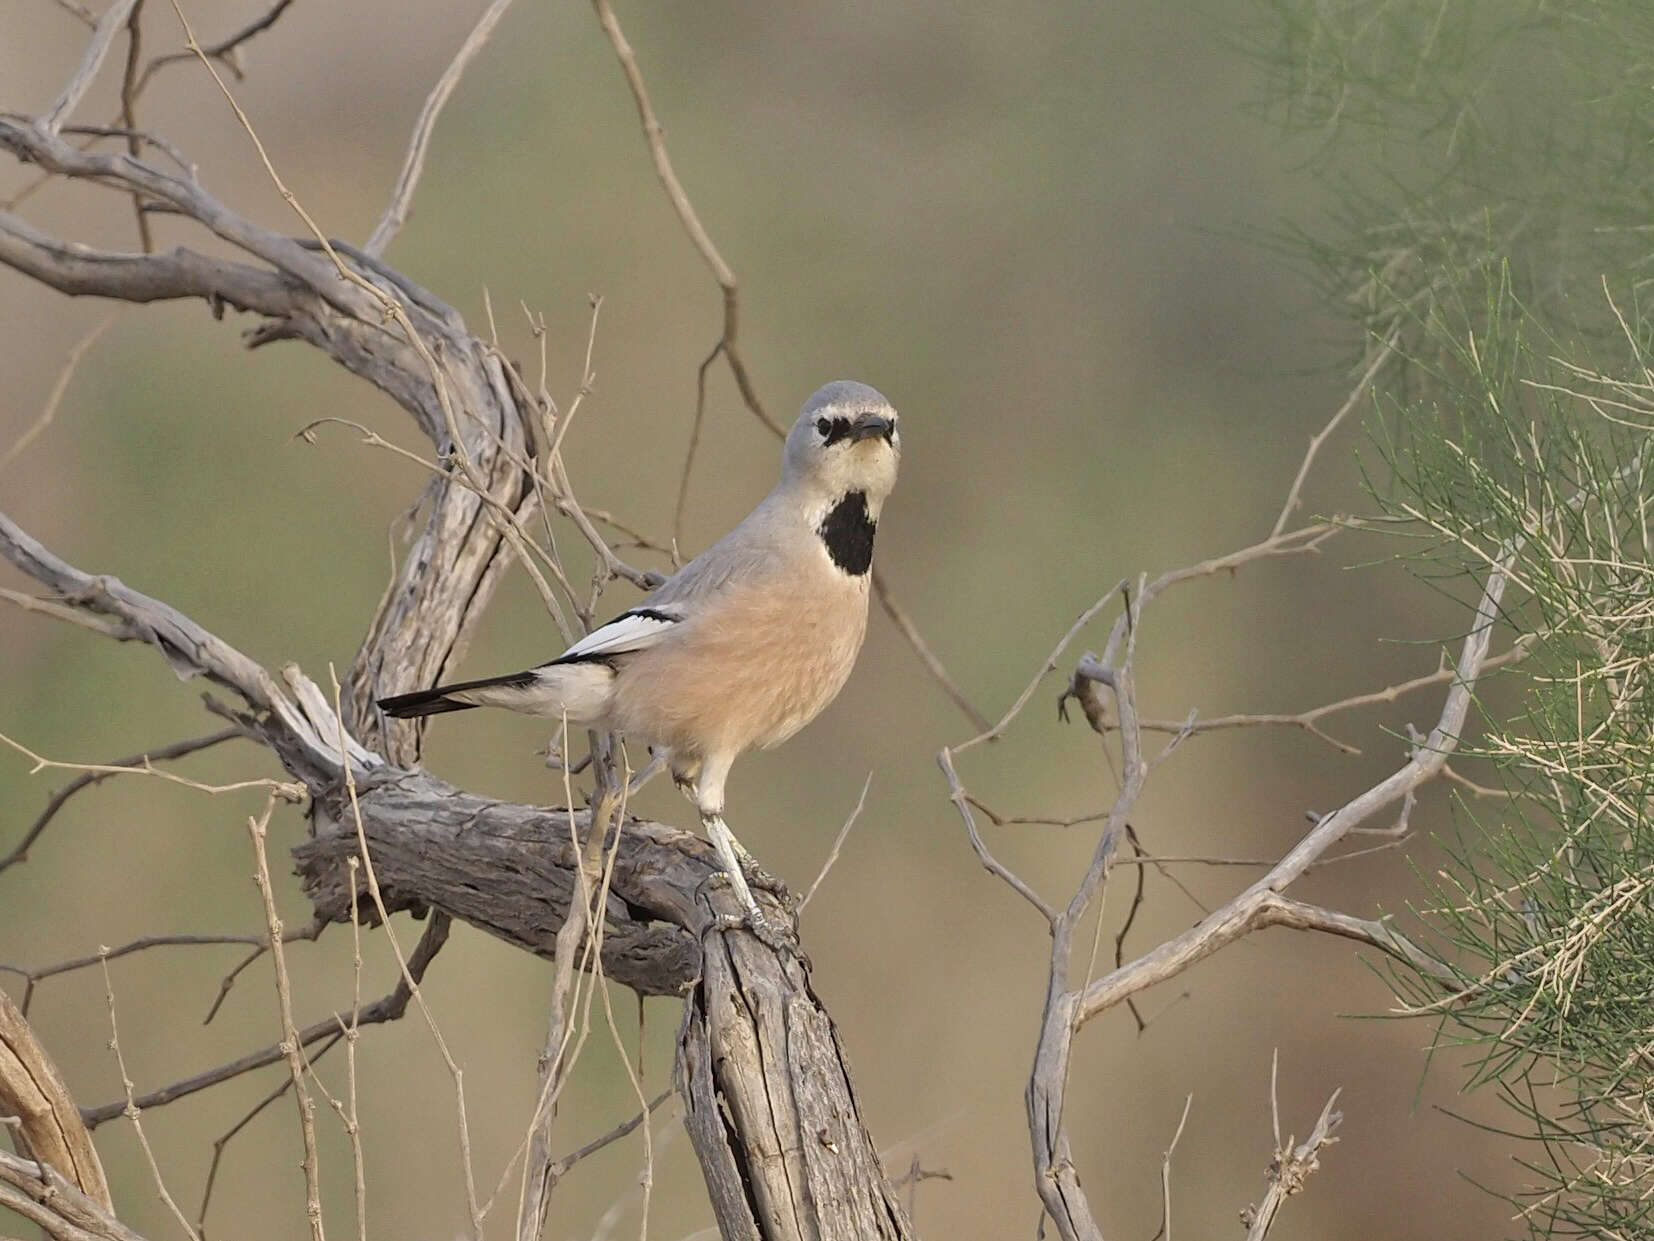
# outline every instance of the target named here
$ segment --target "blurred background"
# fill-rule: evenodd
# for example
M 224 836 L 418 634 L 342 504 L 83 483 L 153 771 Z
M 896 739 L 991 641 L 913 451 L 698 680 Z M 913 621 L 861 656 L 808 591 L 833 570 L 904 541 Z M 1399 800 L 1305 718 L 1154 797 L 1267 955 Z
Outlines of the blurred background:
M 1267 535 L 1308 441 L 1349 393 L 1358 342 L 1268 235 L 1324 226 L 1332 203 L 1266 113 L 1241 7 L 1055 3 L 971 11 L 936 3 L 791 7 L 716 0 L 621 9 L 683 182 L 744 288 L 743 345 L 761 396 L 782 420 L 823 380 L 852 376 L 880 386 L 903 413 L 904 477 L 881 525 L 879 557 L 895 591 L 973 701 L 997 718 L 1080 610 L 1122 576 L 1186 565 Z M 916 1156 L 953 1177 L 917 1188 L 916 1223 L 925 1237 L 1031 1236 L 1037 1222 L 1022 1098 L 1041 1004 L 1048 939 L 1031 911 L 975 863 L 933 758 L 974 731 L 877 611 L 858 670 L 838 702 L 791 745 L 737 765 L 730 822 L 770 869 L 806 888 L 870 771 L 869 803 L 804 922 L 817 985 L 848 1046 L 869 1125 L 897 1174 Z M 308 446 L 293 435 L 318 416 L 351 417 L 422 453 L 414 427 L 388 400 L 297 343 L 244 352 L 236 323 L 193 304 L 125 308 L 79 367 L 52 426 L 0 475 L 0 506 L 70 562 L 157 595 L 272 668 L 293 660 L 318 679 L 349 663 L 386 580 L 391 531 L 422 485 L 419 468 L 336 430 Z M 1161 1220 L 1160 1159 L 1192 1094 L 1171 1177 L 1177 1231 L 1239 1236 L 1236 1212 L 1261 1196 L 1270 1153 L 1270 1058 L 1279 1049 L 1282 1130 L 1304 1135 L 1329 1092 L 1343 1087 L 1341 1140 L 1273 1231 L 1277 1238 L 1481 1237 L 1506 1231 L 1508 1211 L 1475 1184 L 1518 1185 L 1508 1146 L 1445 1112 L 1487 1115 L 1425 1022 L 1388 1020 L 1389 990 L 1349 945 L 1274 932 L 1245 941 L 1142 1000 L 1146 1033 L 1117 1009 L 1079 1035 L 1068 1116 L 1083 1179 L 1108 1236 L 1148 1238 Z M 413 217 L 387 258 L 486 330 L 485 290 L 506 352 L 535 364 L 523 304 L 547 321 L 550 388 L 573 395 L 597 293 L 596 385 L 565 448 L 581 499 L 669 538 L 699 363 L 718 336 L 718 292 L 658 189 L 621 74 L 588 6 L 522 2 L 466 76 L 438 127 Z M 1184 588 L 1145 615 L 1137 679 L 1148 715 L 1295 710 L 1430 671 L 1463 615 L 1385 561 L 1393 548 L 1354 541 Z M 133 776 L 82 793 L 0 886 L 0 962 L 30 968 L 153 932 L 259 932 L 244 793 L 214 798 Z M 286 180 L 328 234 L 361 242 L 384 206 L 419 106 L 483 5 L 360 1 L 294 9 L 248 46 L 237 94 Z M 1152 853 L 1270 859 L 1401 759 L 1403 725 L 1434 722 L 1439 693 L 1334 724 L 1359 757 L 1288 730 L 1197 737 L 1151 782 L 1134 824 Z M 101 762 L 219 726 L 153 653 L 11 609 L 0 613 L 0 731 L 55 760 Z M 424 988 L 465 1076 L 475 1177 L 486 1196 L 527 1128 L 550 969 L 462 925 Z M 447 1238 L 467 1228 L 451 1086 L 427 1029 L 413 1016 L 362 1036 L 360 1086 L 372 1235 Z M 243 973 L 213 1025 L 201 1021 L 240 948 L 162 948 L 110 968 L 129 1072 L 142 1092 L 268 1043 L 276 1025 L 268 962 Z M 1068 817 L 1106 806 L 1114 778 L 1093 734 L 1055 719 L 1053 676 L 1004 741 L 962 761 L 969 788 L 1002 815 Z M 211 192 L 263 224 L 300 232 L 209 79 L 185 63 L 150 86 L 141 117 L 189 154 Z M 109 312 L 0 270 L 0 446 L 37 419 L 74 343 Z M 305 1219 L 292 1104 L 281 1100 L 225 1149 L 207 1229 L 253 1238 L 297 1236 Z M 777 449 L 718 369 L 689 500 L 684 551 L 699 551 L 771 486 Z M 443 776 L 503 799 L 557 801 L 535 721 L 479 714 L 432 725 L 426 762 Z M 279 1066 L 144 1115 L 170 1189 L 193 1218 L 216 1140 L 283 1078 Z M 74 70 L 87 32 L 50 0 L 0 0 L 0 108 L 38 112 Z M 97 970 L 43 982 L 30 1014 L 84 1105 L 121 1094 Z M 1314 872 L 1301 895 L 1361 915 L 1405 910 L 1448 814 L 1440 788 L 1424 797 L 1407 847 Z M 637 1230 L 637 1136 L 582 1164 L 555 1192 L 548 1238 Z M 559 1149 L 576 1146 L 637 1110 L 600 1010 L 557 1125 Z M 520 576 L 503 587 L 461 673 L 481 676 L 553 654 L 556 634 Z M 1154 873 L 1126 951 L 1144 952 L 1246 883 L 1254 868 L 1178 866 L 1182 890 Z M 51 185 L 18 207 L 37 227 L 90 244 L 136 248 L 129 203 L 93 186 Z M 1066 899 L 1095 844 L 1095 827 L 990 829 L 997 853 L 1052 900 Z M 657 1124 L 650 1235 L 678 1239 L 710 1225 L 697 1167 L 670 1111 Z M 290 950 L 301 1024 L 351 1004 L 350 932 Z M 123 1215 L 154 1237 L 173 1229 L 127 1123 L 97 1132 Z M 669 1082 L 676 1004 L 615 993 L 616 1020 L 652 1094 Z M 1305 516 L 1364 509 L 1354 423 L 1329 444 L 1306 492 Z M 68 777 L 0 752 L 0 854 Z M 253 745 L 237 742 L 178 767 L 209 782 L 278 773 Z M 305 823 L 289 809 L 272 826 L 272 863 L 290 924 L 308 913 L 284 857 Z M 323 1124 L 329 1225 L 349 1227 L 349 1147 Z M 264 10 L 240 1 L 186 9 L 208 43 Z M 396 970 L 378 935 L 366 938 L 365 1000 L 391 990 Z M 150 52 L 182 46 L 172 9 L 151 4 L 143 27 Z M 689 827 L 685 803 L 655 786 L 639 809 Z M 1109 889 L 1104 953 L 1131 895 L 1126 872 Z M 113 116 L 113 60 L 82 117 Z M 159 218 L 158 244 L 211 244 Z M 0 163 L 0 201 L 33 175 Z M 318 1070 L 335 1094 L 345 1089 L 337 1051 Z M 510 1235 L 515 1183 L 490 1230 Z

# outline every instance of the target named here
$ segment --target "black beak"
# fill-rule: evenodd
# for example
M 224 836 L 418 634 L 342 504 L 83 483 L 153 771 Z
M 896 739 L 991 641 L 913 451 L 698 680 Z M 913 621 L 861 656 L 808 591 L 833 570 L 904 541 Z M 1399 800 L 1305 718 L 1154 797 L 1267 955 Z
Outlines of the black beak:
M 873 413 L 865 413 L 857 416 L 852 423 L 851 438 L 856 442 L 874 438 L 882 438 L 888 443 L 892 441 L 896 428 L 895 420 Z

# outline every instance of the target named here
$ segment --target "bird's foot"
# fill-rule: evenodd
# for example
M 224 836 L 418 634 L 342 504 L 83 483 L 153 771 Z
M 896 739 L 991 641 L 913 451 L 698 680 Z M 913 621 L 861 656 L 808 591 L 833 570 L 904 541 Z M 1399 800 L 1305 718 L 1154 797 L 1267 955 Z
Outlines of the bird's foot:
M 721 915 L 715 920 L 718 931 L 744 930 L 749 932 L 762 944 L 773 952 L 792 955 L 808 970 L 811 966 L 810 959 L 803 949 L 796 933 L 791 926 L 776 922 L 755 907 L 739 914 Z
M 792 910 L 796 903 L 785 882 L 763 870 L 754 863 L 743 864 L 744 879 L 750 887 L 768 892 L 787 908 Z M 741 893 L 741 886 L 728 870 L 720 869 L 707 876 L 704 885 L 725 888 L 734 888 L 744 901 L 751 892 Z M 757 910 L 756 902 L 750 908 Z
M 787 885 L 782 879 L 767 871 L 749 854 L 743 853 L 740 859 L 744 874 L 751 887 L 763 890 L 776 897 L 779 902 L 790 909 L 795 907 L 795 901 Z

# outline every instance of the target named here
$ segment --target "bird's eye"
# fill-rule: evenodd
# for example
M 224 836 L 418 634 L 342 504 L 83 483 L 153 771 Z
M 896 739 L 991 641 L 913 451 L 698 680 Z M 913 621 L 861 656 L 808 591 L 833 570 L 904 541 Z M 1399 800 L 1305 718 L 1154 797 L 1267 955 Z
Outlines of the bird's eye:
M 823 446 L 830 446 L 850 436 L 853 428 L 850 418 L 842 416 L 832 417 L 823 416 L 818 418 L 814 425 L 817 432 L 822 438 Z

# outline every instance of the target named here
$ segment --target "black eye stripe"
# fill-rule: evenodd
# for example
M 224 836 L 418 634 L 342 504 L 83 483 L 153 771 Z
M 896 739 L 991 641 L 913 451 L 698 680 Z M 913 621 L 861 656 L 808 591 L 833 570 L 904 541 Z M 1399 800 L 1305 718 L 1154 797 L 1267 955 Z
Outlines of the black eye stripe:
M 824 437 L 825 444 L 830 445 L 846 437 L 851 433 L 852 427 L 851 421 L 846 417 L 841 416 L 833 418 L 822 417 L 818 418 L 815 425 L 818 433 Z

